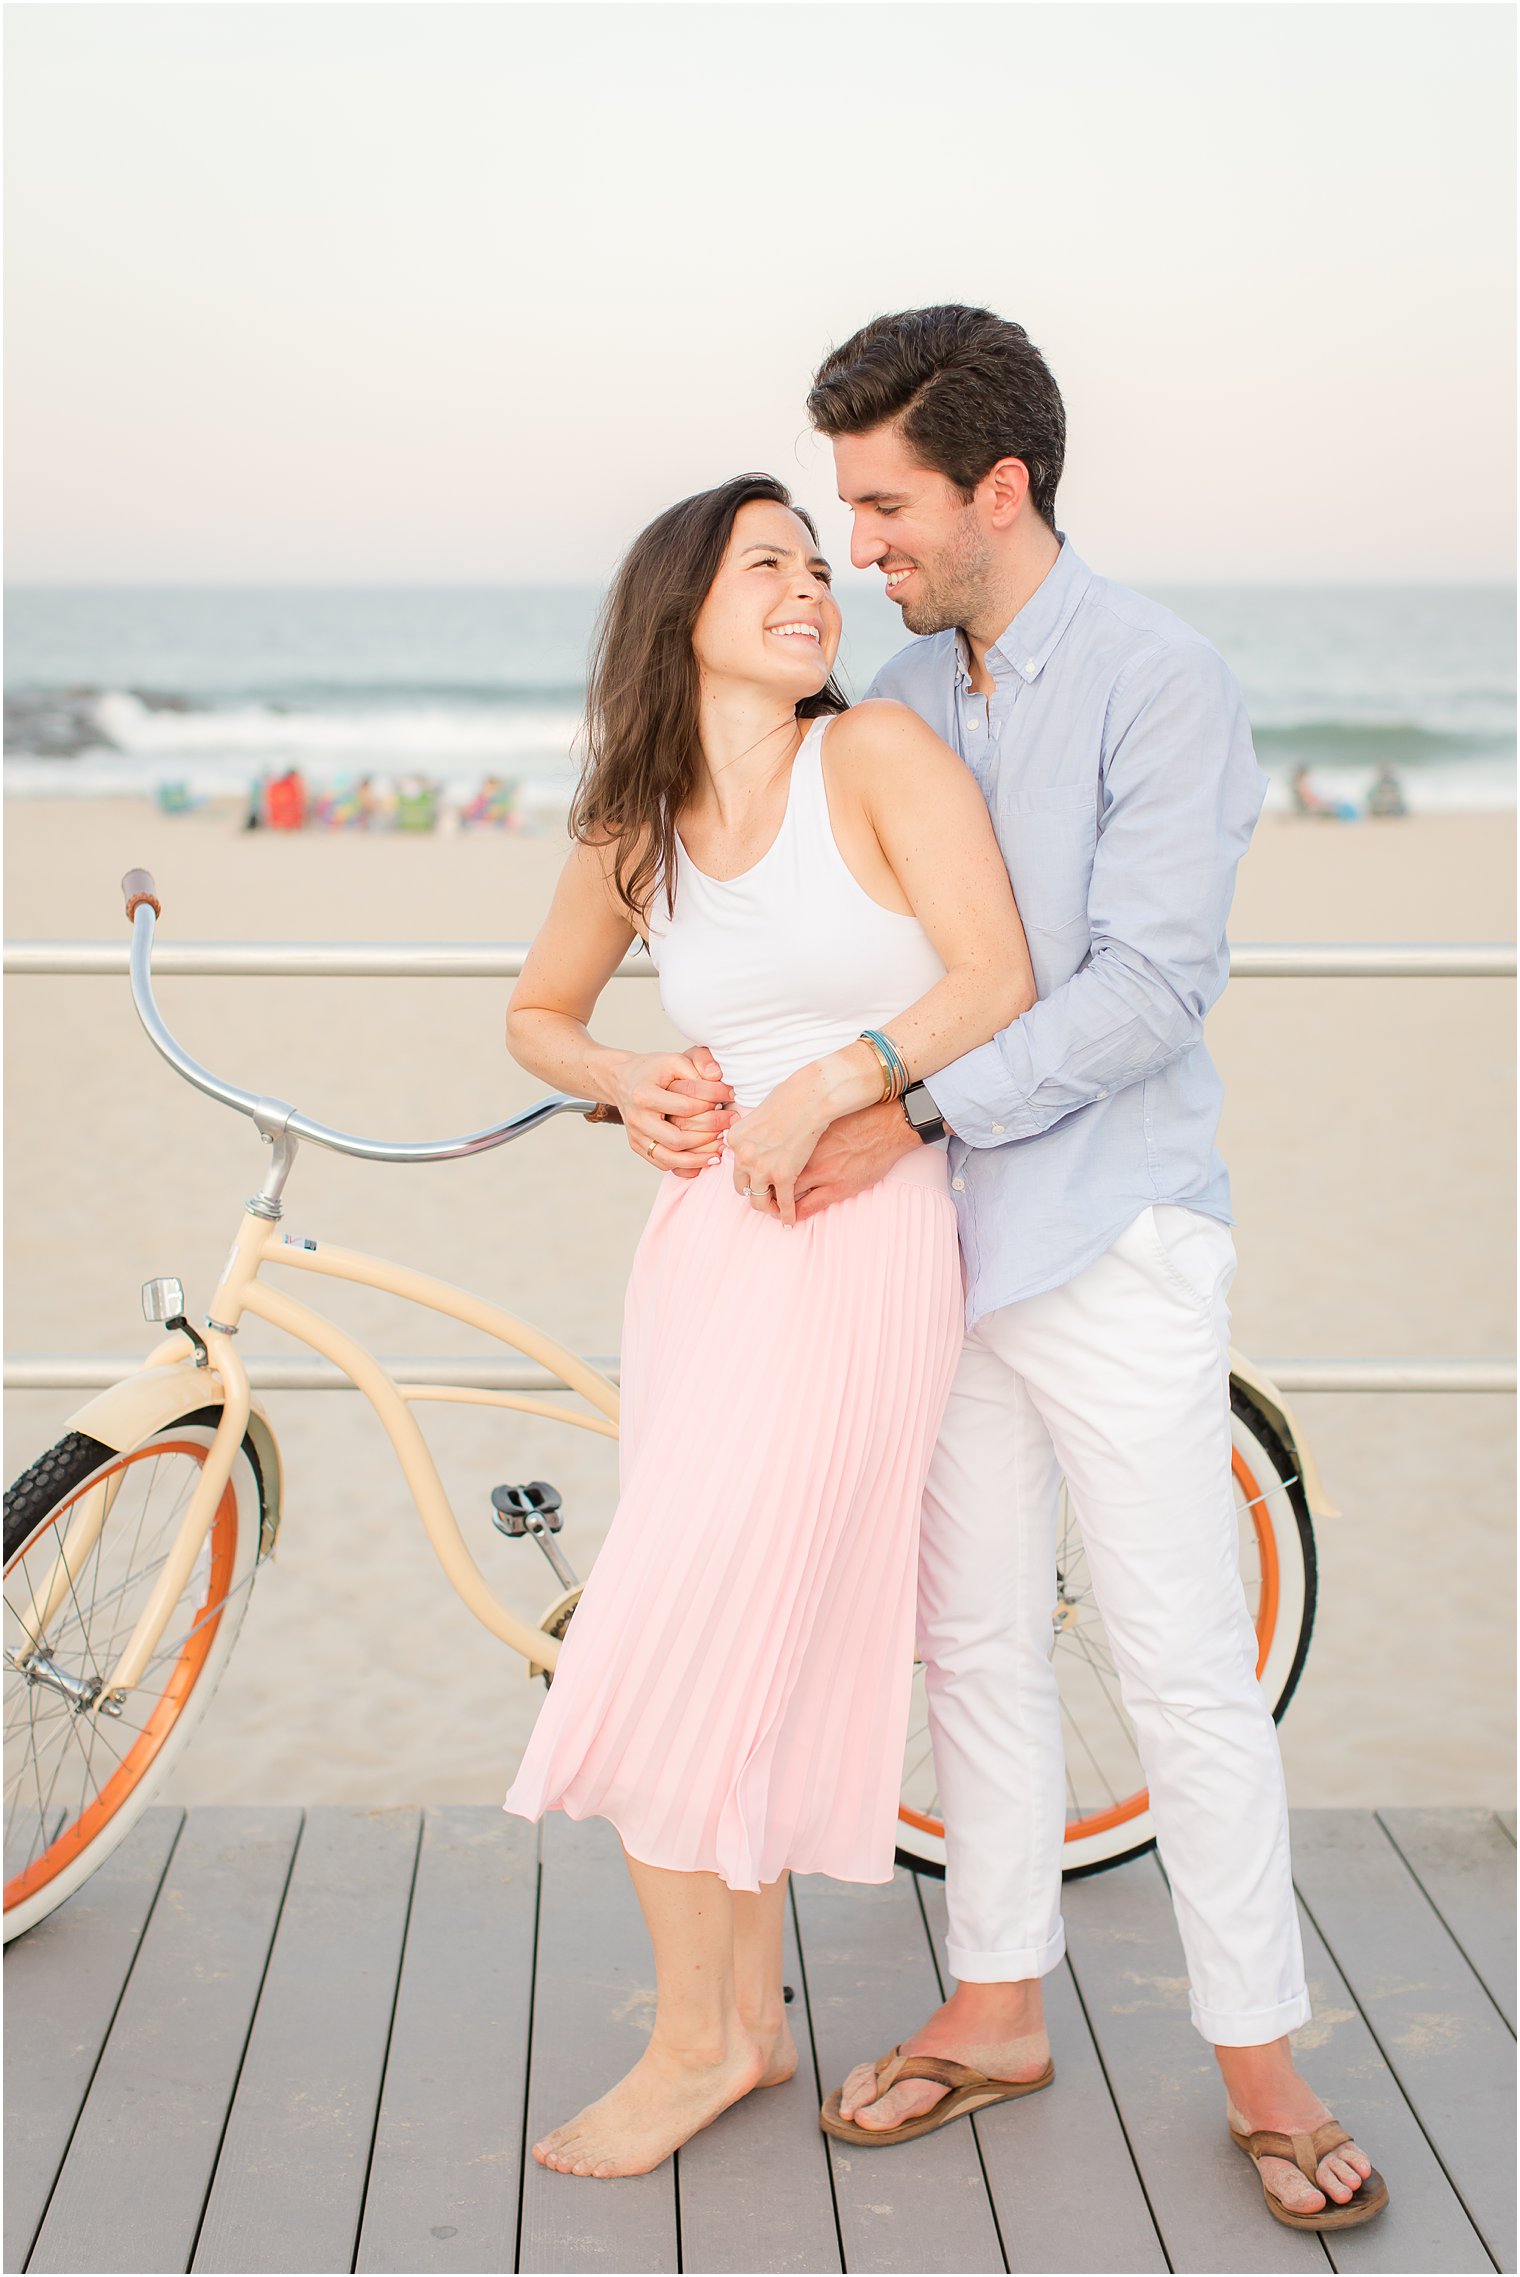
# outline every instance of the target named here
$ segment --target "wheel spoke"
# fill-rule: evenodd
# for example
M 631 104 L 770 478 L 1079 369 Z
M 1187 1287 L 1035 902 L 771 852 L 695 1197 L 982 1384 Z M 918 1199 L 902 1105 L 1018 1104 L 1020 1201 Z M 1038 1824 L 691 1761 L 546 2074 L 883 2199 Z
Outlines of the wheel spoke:
M 58 1762 L 50 1780 L 45 1801 L 39 1800 L 39 1836 L 43 1849 L 47 1847 L 46 1833 L 47 1813 L 67 1756 L 66 1746 L 58 1749 Z M 71 1714 L 66 1717 L 62 1730 L 65 1739 L 74 1724 Z
M 1104 1770 L 1098 1761 L 1081 1727 L 1076 1721 L 1064 1699 L 1061 1703 L 1061 1709 L 1093 1767 L 1100 1783 L 1108 1795 L 1111 1804 L 1116 1805 L 1118 1800 Z
M 78 1612 L 78 1599 L 73 1574 L 69 1565 L 66 1550 L 66 1544 L 60 1539 L 57 1549 L 57 1556 L 65 1577 L 69 1598 Z M 99 1675 L 99 1671 L 90 1652 L 87 1632 L 83 1639 L 83 1648 L 91 1663 L 91 1674 Z
M 129 1589 L 139 1588 L 154 1577 L 168 1560 L 167 1550 L 150 1564 L 132 1571 L 121 1582 L 115 1583 L 100 1594 L 99 1607 L 102 1612 L 107 1612 L 124 1597 Z M 117 1639 L 126 1622 L 124 1618 L 113 1632 L 110 1642 L 101 1657 L 108 1663 L 112 1657 Z M 60 1646 L 66 1641 L 69 1632 L 65 1629 L 57 1640 Z
M 234 1598 L 250 1587 L 257 1566 L 253 1566 L 240 1582 L 214 1605 L 204 1609 L 193 1625 L 180 1639 L 162 1648 L 146 1666 L 145 1675 L 171 1657 L 178 1658 L 187 1644 L 209 1623 L 217 1620 Z M 125 1690 L 144 1688 L 137 1686 L 119 1688 Z
M 1075 1642 L 1085 1662 L 1092 1670 L 1116 1720 L 1129 1736 L 1132 1728 L 1120 1702 L 1109 1689 L 1102 1670 L 1088 1648 L 1087 1641 L 1074 1637 Z
M 40 1841 L 45 1831 L 46 1821 L 46 1804 L 42 1793 L 40 1771 L 35 1744 L 35 1728 L 33 1728 L 30 1752 L 37 1797 L 38 1815 L 38 1836 Z M 29 1846 L 26 1863 L 30 1864 L 35 1853 L 34 1849 Z
M 26 1884 L 26 1904 L 50 1902 L 42 1893 L 70 1856 L 88 1856 L 97 1834 L 113 1826 L 118 1805 L 151 1775 L 158 1742 L 174 1731 L 187 1708 L 195 1714 L 210 1690 L 195 1691 L 222 1616 L 252 1581 L 258 1544 L 239 1540 L 242 1503 L 228 1509 L 220 1498 L 142 1676 L 105 1712 L 100 1686 L 126 1646 L 171 1558 L 206 1464 L 199 1442 L 180 1448 L 167 1444 L 151 1442 L 80 1478 L 52 1507 L 33 1522 L 29 1539 L 10 1562 L 4 1589 L 6 1628 L 4 1824 L 6 1880 Z M 93 1490 L 108 1498 L 91 1546 L 82 1556 L 66 1544 L 68 1528 Z M 58 1605 L 44 1633 L 32 1637 L 37 1609 L 56 1582 Z M 82 1704 L 71 1692 L 76 1680 L 94 1689 L 94 1700 Z M 83 1854 L 71 1830 L 90 1830 Z M 33 1656 L 48 1665 L 27 1673 Z
M 1057 1649 L 1062 1649 L 1069 1641 L 1071 1649 L 1082 1652 L 1095 1667 L 1101 1666 L 1117 1682 L 1117 1674 L 1108 1649 L 1106 1630 L 1102 1624 L 1100 1615 L 1089 1621 L 1078 1620 L 1062 1631 Z
M 910 1763 L 905 1763 L 903 1785 L 907 1786 L 919 1770 L 932 1759 L 932 1742 L 926 1737 L 924 1745 Z
M 14 1771 L 10 1776 L 9 1784 L 13 1785 L 24 1779 L 28 1751 L 20 1749 L 19 1745 L 9 1749 L 9 1753 L 20 1758 Z M 28 1710 L 27 1722 L 31 1732 L 35 1733 L 37 1726 L 36 1688 L 28 1688 L 25 1704 Z M 47 1714 L 56 1720 L 56 1715 L 69 1713 L 67 1705 L 54 1693 L 42 1705 Z M 19 1739 L 20 1718 L 14 1727 Z
M 141 1504 L 136 1533 L 127 1563 L 129 1573 L 135 1570 L 137 1554 L 140 1548 L 142 1531 L 159 1473 L 161 1458 L 155 1458 L 147 1483 L 141 1494 Z
M 78 1735 L 77 1719 L 71 1719 L 70 1734 L 82 1758 L 85 1777 L 91 1784 L 96 1800 L 100 1791 L 98 1780 L 94 1778 L 90 1752 Z M 80 1810 L 74 1815 L 82 1815 L 84 1804 L 81 1798 Z M 65 1753 L 60 1759 L 60 1767 L 67 1758 Z
M 1254 1511 L 1259 1508 L 1265 1508 L 1273 1495 L 1301 1483 L 1299 1474 L 1290 1474 L 1287 1478 L 1279 1480 L 1257 1497 L 1251 1498 L 1242 1497 L 1243 1507 L 1248 1511 Z

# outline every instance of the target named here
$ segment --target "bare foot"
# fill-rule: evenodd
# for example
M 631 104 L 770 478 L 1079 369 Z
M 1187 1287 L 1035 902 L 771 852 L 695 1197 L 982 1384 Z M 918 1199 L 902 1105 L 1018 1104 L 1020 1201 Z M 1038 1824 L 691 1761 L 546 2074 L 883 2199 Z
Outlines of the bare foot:
M 599 2179 L 647 2173 L 761 2082 L 766 2053 L 748 2035 L 740 2035 L 722 2058 L 712 2062 L 692 2062 L 651 2045 L 635 2066 L 612 2090 L 532 2146 L 536 2161 L 557 2171 Z
M 1005 2002 L 996 2016 L 980 1987 L 963 1987 L 917 2032 L 902 2044 L 904 2054 L 935 2056 L 958 2062 L 1014 2085 L 1038 2078 L 1050 2061 L 1050 2050 L 1036 1989 L 1022 2006 Z M 841 2094 L 841 2116 L 869 2129 L 890 2129 L 928 2112 L 951 2090 L 933 2081 L 904 2081 L 876 2100 L 875 2064 L 867 2061 L 851 2070 Z M 1027 2029 L 1008 2029 L 1018 2023 L 1027 2023 Z
M 774 2037 L 766 2048 L 765 2067 L 757 2084 L 763 2088 L 785 2083 L 793 2077 L 798 2067 L 798 2053 L 787 2021 L 784 2017 Z
M 1271 2131 L 1289 2135 L 1311 2133 L 1331 2119 L 1331 2114 L 1296 2070 L 1290 2038 L 1283 2036 L 1274 2041 L 1253 2045 L 1216 2047 L 1215 2054 L 1226 2090 L 1229 2124 L 1239 2133 Z M 1262 2182 L 1273 2197 L 1291 2212 L 1313 2214 L 1325 2209 L 1327 2199 L 1343 2206 L 1372 2171 L 1371 2162 L 1356 2144 L 1346 2142 L 1317 2163 L 1317 2188 L 1290 2159 L 1264 2158 L 1258 2163 Z
M 1348 2202 L 1372 2170 L 1371 2161 L 1353 2141 L 1337 2147 L 1320 2161 L 1316 2170 L 1320 2187 L 1316 2189 L 1293 2161 L 1265 2156 L 1257 2162 L 1264 2186 L 1288 2211 L 1314 2213 L 1325 2208 L 1327 2197 L 1339 2205 Z M 1226 2102 L 1230 2127 L 1245 2136 L 1262 2129 L 1285 2133 L 1311 2133 L 1333 2116 L 1302 2080 L 1294 2080 L 1292 2093 L 1254 2105 L 1253 2116 L 1244 2116 L 1232 2098 Z

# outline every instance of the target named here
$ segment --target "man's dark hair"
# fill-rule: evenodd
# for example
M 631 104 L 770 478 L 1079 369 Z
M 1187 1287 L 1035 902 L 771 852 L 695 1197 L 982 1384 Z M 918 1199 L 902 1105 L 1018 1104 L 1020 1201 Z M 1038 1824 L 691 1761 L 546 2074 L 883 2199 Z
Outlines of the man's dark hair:
M 1056 381 L 1022 326 L 981 308 L 950 303 L 877 317 L 828 354 L 818 368 L 807 406 L 813 426 L 827 436 L 862 433 L 894 419 L 921 462 L 948 477 L 968 499 L 991 467 L 1005 457 L 1019 458 L 1028 470 L 1032 502 L 1043 520 L 1054 529 L 1055 497 L 1064 462 L 1066 415 Z

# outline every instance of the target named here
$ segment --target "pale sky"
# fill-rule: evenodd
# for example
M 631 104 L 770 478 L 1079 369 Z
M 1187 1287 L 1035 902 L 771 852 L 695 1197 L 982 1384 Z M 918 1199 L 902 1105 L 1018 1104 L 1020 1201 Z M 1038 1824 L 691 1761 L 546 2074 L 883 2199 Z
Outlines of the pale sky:
M 751 466 L 778 472 L 816 512 L 837 562 L 848 544 L 827 450 L 806 434 L 804 396 L 817 357 L 874 313 L 936 300 L 976 300 L 1020 320 L 1049 359 L 1067 401 L 1070 445 L 1057 520 L 1092 564 L 1131 583 L 1479 581 L 1513 574 L 1514 12 L 1505 4 L 969 4 L 539 4 L 29 5 L 7 7 L 7 579 L 13 582 L 598 582 L 635 529 L 673 498 Z

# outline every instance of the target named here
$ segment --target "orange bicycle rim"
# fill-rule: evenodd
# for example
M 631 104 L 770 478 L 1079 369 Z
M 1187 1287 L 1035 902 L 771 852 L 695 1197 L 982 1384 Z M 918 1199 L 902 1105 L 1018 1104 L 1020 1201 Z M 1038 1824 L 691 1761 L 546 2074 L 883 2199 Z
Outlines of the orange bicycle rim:
M 124 1759 L 88 1808 L 29 1866 L 4 1886 L 4 1908 L 8 1911 L 45 1886 L 77 1858 L 128 1801 L 167 1740 L 204 1667 L 220 1623 L 234 1566 L 237 1520 L 236 1497 L 230 1478 L 210 1525 L 211 1567 L 206 1604 L 216 1608 L 203 1621 L 198 1614 L 147 1722 Z M 183 1453 L 203 1467 L 208 1450 L 196 1441 L 155 1441 L 150 1448 L 135 1449 L 85 1480 L 54 1512 L 48 1526 L 56 1528 L 82 1494 L 139 1460 Z

